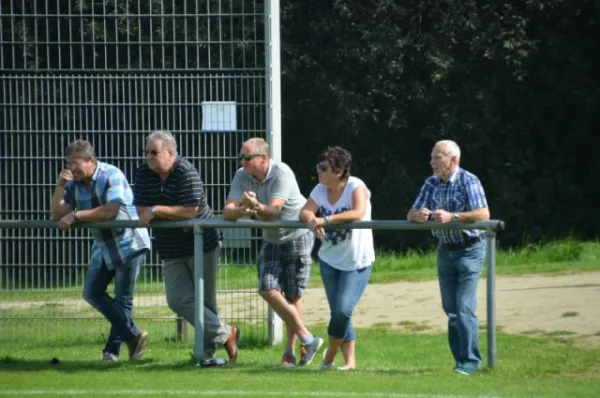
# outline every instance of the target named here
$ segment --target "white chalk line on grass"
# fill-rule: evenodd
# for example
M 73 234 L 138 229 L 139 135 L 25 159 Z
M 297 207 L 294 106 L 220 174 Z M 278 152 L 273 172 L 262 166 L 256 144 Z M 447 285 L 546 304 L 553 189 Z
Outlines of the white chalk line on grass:
M 6 390 L 0 391 L 0 396 L 73 396 L 106 395 L 110 396 L 114 395 L 157 396 L 185 396 L 189 395 L 200 396 L 280 396 L 293 397 L 291 396 L 303 397 L 347 397 L 360 398 L 364 397 L 381 398 L 500 398 L 496 396 L 482 395 L 456 395 L 446 394 L 442 395 L 418 393 L 411 394 L 411 393 L 345 392 L 341 391 L 314 391 L 310 392 L 304 391 L 267 391 L 223 390 L 129 390 L 125 389 L 121 390 L 89 390 L 78 389 L 56 390 L 48 389 L 50 390 L 21 389 L 23 390 Z

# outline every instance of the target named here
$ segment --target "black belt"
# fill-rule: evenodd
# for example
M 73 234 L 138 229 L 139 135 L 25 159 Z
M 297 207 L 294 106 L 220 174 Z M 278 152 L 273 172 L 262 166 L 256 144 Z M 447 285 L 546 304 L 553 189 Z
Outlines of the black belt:
M 440 249 L 450 251 L 454 251 L 463 250 L 483 241 L 481 237 L 472 237 L 465 241 L 458 243 L 444 243 L 439 246 Z

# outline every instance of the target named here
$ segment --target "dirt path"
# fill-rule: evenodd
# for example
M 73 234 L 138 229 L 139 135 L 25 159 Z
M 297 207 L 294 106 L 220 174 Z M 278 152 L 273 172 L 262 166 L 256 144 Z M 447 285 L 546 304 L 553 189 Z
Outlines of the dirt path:
M 534 335 L 542 335 L 553 334 L 575 339 L 578 345 L 600 347 L 600 272 L 592 272 L 568 275 L 552 276 L 535 275 L 514 277 L 496 277 L 496 323 L 499 329 L 508 333 L 524 333 Z M 366 327 L 376 324 L 386 324 L 393 328 L 426 333 L 444 331 L 446 326 L 446 318 L 442 311 L 437 280 L 427 282 L 403 282 L 384 284 L 369 285 L 355 312 L 355 326 Z M 307 323 L 326 323 L 328 319 L 328 308 L 323 289 L 310 289 L 305 298 L 305 316 Z M 478 289 L 479 302 L 478 315 L 481 323 L 486 323 L 486 281 L 482 280 Z
M 498 329 L 508 333 L 539 335 L 555 335 L 575 340 L 582 347 L 600 347 L 600 271 L 554 276 L 532 275 L 513 277 L 496 277 L 496 322 Z M 354 322 L 357 327 L 366 327 L 381 324 L 400 330 L 423 333 L 444 332 L 446 328 L 446 318 L 441 306 L 437 281 L 422 282 L 402 282 L 369 285 L 355 312 Z M 241 313 L 252 313 L 264 305 L 253 289 L 249 289 L 241 294 L 232 295 L 223 292 L 218 298 L 220 314 L 225 318 L 235 318 Z M 304 300 L 306 324 L 327 323 L 329 316 L 328 304 L 322 287 L 308 290 Z M 137 308 L 149 308 L 166 307 L 165 296 L 161 295 L 141 295 L 136 298 L 135 304 Z M 25 309 L 44 306 L 46 301 L 0 301 L 0 309 Z M 53 304 L 64 310 L 92 310 L 80 299 L 67 298 L 63 300 L 53 300 Z M 479 305 L 478 312 L 480 324 L 486 324 L 486 280 L 481 280 L 479 288 Z

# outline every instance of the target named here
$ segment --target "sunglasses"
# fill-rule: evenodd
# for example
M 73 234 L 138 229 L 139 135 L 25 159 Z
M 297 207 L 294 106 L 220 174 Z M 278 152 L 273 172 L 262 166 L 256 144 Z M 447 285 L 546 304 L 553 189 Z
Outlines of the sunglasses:
M 318 163 L 316 167 L 317 167 L 317 171 L 324 172 L 330 171 L 331 170 L 331 166 L 327 163 Z
M 238 156 L 240 161 L 244 160 L 245 161 L 249 161 L 253 159 L 254 158 L 262 156 L 264 154 L 258 154 L 254 153 L 256 154 L 239 154 L 239 156 Z
M 145 150 L 145 155 L 148 156 L 148 155 L 157 156 L 159 153 L 167 151 L 165 150 Z

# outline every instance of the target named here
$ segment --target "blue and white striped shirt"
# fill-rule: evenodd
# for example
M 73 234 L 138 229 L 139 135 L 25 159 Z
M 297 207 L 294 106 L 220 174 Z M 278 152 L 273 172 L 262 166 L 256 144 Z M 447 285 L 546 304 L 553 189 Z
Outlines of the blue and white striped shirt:
M 133 203 L 133 195 L 132 190 L 126 178 L 120 169 L 107 163 L 97 162 L 97 166 L 92 178 L 91 185 L 88 190 L 83 183 L 76 181 L 70 181 L 65 185 L 64 201 L 78 210 L 89 210 L 110 203 L 120 203 L 121 206 L 116 220 L 137 220 L 138 216 Z M 103 260 L 109 270 L 111 270 L 130 261 L 133 257 L 145 250 L 149 250 L 151 246 L 147 228 L 117 228 L 109 229 L 89 228 L 94 240 L 94 244 L 92 248 L 91 266 L 100 267 Z
M 440 209 L 453 213 L 466 212 L 488 207 L 484 191 L 481 183 L 477 176 L 461 168 L 457 168 L 445 184 L 438 175 L 434 175 L 426 179 L 412 207 L 418 209 L 425 207 L 432 211 Z M 483 233 L 479 230 L 447 230 L 435 229 L 431 232 L 438 240 L 439 244 L 450 243 L 460 243 L 470 238 L 477 237 Z

